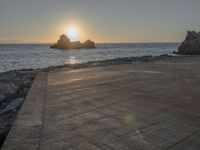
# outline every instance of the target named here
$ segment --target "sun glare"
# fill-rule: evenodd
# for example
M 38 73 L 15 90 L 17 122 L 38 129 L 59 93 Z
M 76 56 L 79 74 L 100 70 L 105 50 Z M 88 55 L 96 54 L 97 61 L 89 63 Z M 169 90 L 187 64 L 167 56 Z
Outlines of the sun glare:
M 72 42 L 76 41 L 80 41 L 80 36 L 77 28 L 73 27 L 71 27 L 67 29 L 66 34 L 68 37 L 68 39 L 69 37 Z

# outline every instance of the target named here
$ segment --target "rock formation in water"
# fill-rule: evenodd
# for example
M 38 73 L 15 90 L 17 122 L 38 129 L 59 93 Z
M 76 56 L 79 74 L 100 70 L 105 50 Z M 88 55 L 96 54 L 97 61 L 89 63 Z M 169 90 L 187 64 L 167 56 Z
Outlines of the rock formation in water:
M 60 49 L 66 50 L 69 49 L 91 49 L 95 48 L 95 43 L 93 41 L 89 40 L 88 40 L 83 43 L 82 43 L 79 41 L 74 42 L 70 42 L 70 40 L 67 36 L 63 34 L 64 35 L 61 35 L 59 40 L 58 40 L 56 44 L 53 45 L 49 48 Z
M 83 47 L 88 49 L 93 48 L 95 48 L 95 43 L 93 41 L 89 40 L 88 40 L 83 43 Z
M 70 39 L 66 36 L 64 35 L 65 34 L 61 35 L 59 40 L 58 40 L 56 44 L 52 45 L 51 48 L 62 49 L 69 49 L 70 47 Z
M 188 31 L 187 34 L 186 39 L 182 42 L 180 47 L 178 49 L 178 54 L 193 55 L 199 55 L 200 53 L 200 32 L 198 33 L 194 31 Z

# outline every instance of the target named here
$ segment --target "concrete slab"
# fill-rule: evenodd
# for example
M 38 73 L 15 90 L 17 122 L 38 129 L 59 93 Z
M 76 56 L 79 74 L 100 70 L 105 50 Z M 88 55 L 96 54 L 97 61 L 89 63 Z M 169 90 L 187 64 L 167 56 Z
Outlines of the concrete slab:
M 113 66 L 91 68 L 71 70 L 58 70 L 49 72 L 47 76 L 43 74 L 38 76 L 27 98 L 7 139 L 3 149 L 24 149 L 59 150 L 63 149 L 76 150 L 129 150 L 135 149 L 140 150 L 199 150 L 200 148 L 200 86 L 200 57 L 195 57 L 192 59 L 184 59 L 159 61 L 155 62 Z M 46 76 L 48 81 L 46 86 Z M 38 92 L 36 97 L 34 92 Z

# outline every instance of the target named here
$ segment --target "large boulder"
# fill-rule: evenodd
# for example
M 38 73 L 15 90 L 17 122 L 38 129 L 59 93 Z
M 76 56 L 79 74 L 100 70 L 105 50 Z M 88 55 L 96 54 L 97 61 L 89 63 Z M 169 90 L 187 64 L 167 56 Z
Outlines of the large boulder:
M 83 43 L 83 47 L 87 49 L 91 49 L 95 48 L 95 43 L 93 41 L 89 40 L 88 40 Z
M 69 49 L 70 47 L 70 40 L 67 36 L 63 34 L 64 35 L 61 35 L 59 40 L 58 40 L 56 44 L 53 45 L 49 48 L 62 49 Z
M 198 32 L 192 31 L 188 31 L 187 34 L 186 39 L 182 42 L 180 47 L 178 49 L 178 54 L 191 55 L 199 55 L 200 53 L 200 32 L 196 33 Z

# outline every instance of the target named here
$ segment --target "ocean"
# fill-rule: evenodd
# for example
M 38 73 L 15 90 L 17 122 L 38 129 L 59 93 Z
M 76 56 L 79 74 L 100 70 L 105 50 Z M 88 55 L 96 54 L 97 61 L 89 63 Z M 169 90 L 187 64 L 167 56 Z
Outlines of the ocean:
M 56 66 L 66 64 L 74 64 L 95 61 L 99 61 L 113 59 L 117 58 L 130 57 L 142 56 L 151 55 L 153 56 L 165 54 L 172 54 L 173 51 L 177 51 L 177 49 L 180 43 L 137 43 L 123 44 L 117 43 L 119 44 L 96 44 L 96 49 L 69 50 L 60 50 L 50 49 L 48 44 L 0 44 L 0 72 L 3 72 L 11 70 L 26 69 L 32 68 L 34 69 L 39 68 L 43 68 L 51 66 Z

